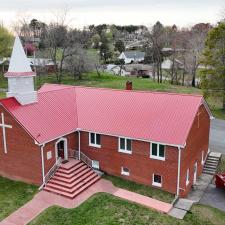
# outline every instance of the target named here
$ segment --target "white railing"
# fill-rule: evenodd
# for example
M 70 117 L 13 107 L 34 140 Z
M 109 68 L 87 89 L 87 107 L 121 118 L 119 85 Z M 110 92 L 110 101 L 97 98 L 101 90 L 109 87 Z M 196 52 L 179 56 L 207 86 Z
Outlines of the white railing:
M 62 160 L 60 157 L 51 169 L 50 169 L 44 178 L 44 185 L 48 182 L 55 173 L 56 171 L 59 167 L 62 161 Z
M 82 152 L 80 152 L 80 160 L 86 164 L 90 167 L 92 168 L 92 160 Z M 79 160 L 79 151 L 75 151 L 75 158 Z

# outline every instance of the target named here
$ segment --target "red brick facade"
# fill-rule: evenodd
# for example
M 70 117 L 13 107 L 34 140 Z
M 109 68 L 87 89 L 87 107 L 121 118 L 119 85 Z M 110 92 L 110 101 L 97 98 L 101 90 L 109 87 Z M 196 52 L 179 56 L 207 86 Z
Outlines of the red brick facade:
M 7 154 L 4 153 L 2 128 L 0 126 L 0 175 L 13 179 L 17 180 L 21 180 L 30 183 L 39 184 L 42 182 L 41 163 L 41 153 L 39 147 L 34 142 L 34 141 L 16 121 L 12 117 L 1 105 L 0 108 L 0 117 L 3 112 L 4 113 L 5 123 L 12 126 L 12 129 L 6 128 L 7 152 Z M 0 118 L 0 123 L 2 122 Z
M 101 135 L 101 148 L 97 148 L 89 146 L 89 134 L 86 132 L 81 132 L 81 151 L 93 160 L 99 161 L 100 166 L 100 170 L 112 175 L 119 176 L 140 183 L 148 185 L 152 185 L 152 180 L 153 174 L 162 175 L 162 189 L 172 193 L 176 194 L 177 190 L 178 158 L 178 147 L 165 146 L 165 161 L 150 158 L 150 149 L 151 143 L 137 140 L 132 140 L 132 154 L 122 153 L 118 151 L 118 137 L 105 135 Z M 8 154 L 4 154 L 2 134 L 2 130 L 0 127 L 0 175 L 15 179 L 22 180 L 31 183 L 41 185 L 42 181 L 41 149 L 16 121 L 0 106 L 0 113 L 3 112 L 5 116 L 5 123 L 12 125 L 13 129 L 6 129 Z M 193 181 L 194 165 L 197 160 L 198 166 L 198 176 L 202 171 L 202 151 L 204 151 L 204 157 L 206 157 L 208 149 L 210 120 L 207 112 L 203 106 L 199 109 L 199 117 L 197 114 L 188 137 L 185 149 L 181 149 L 180 186 L 180 195 L 185 196 L 190 189 Z M 45 175 L 56 162 L 56 143 L 59 139 L 46 144 L 43 151 L 44 159 L 44 163 Z M 78 150 L 78 136 L 76 132 L 65 136 L 68 145 L 68 149 Z M 129 168 L 130 172 L 129 176 L 121 175 L 121 167 Z M 186 187 L 186 175 L 188 167 L 190 171 L 189 183 Z M 51 156 L 47 160 L 47 155 Z

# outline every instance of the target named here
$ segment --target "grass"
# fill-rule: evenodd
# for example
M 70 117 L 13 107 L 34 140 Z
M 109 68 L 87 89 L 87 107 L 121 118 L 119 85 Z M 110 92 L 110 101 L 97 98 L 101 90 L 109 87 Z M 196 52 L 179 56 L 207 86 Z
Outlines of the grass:
M 115 186 L 134 192 L 147 196 L 153 198 L 166 202 L 171 203 L 174 199 L 175 196 L 172 194 L 156 188 L 151 187 L 146 185 L 138 184 L 134 182 L 123 179 L 122 178 L 109 175 L 104 175 L 103 178 L 104 178 L 111 181 Z
M 157 212 L 136 204 L 131 203 L 108 194 L 102 193 L 98 193 L 90 198 L 82 204 L 77 208 L 73 209 L 66 209 L 59 207 L 54 206 L 46 210 L 30 223 L 28 224 L 30 225 L 97 225 L 165 225 L 220 225 L 225 224 L 225 213 L 219 210 L 204 206 L 200 205 L 193 206 L 191 213 L 187 214 L 184 220 L 179 220 L 164 214 Z
M 7 95 L 3 92 L 0 92 L 0 98 L 5 98 L 6 96 Z
M 225 173 L 225 155 L 222 155 L 221 161 L 219 163 L 217 170 L 219 173 Z
M 17 209 L 24 205 L 26 202 L 32 199 L 34 195 L 37 191 L 37 187 L 33 185 L 23 183 L 23 182 L 12 181 L 8 179 L 1 177 L 0 178 L 0 221 L 5 218 Z

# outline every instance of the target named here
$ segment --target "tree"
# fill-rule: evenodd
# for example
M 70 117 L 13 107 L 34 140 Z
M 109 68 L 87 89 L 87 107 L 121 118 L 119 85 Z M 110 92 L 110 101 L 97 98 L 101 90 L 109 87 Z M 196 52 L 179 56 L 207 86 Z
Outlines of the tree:
M 225 109 L 225 23 L 219 23 L 216 27 L 211 30 L 208 34 L 205 46 L 202 62 L 205 66 L 205 70 L 204 68 L 201 72 L 202 86 L 204 93 L 206 97 L 212 92 L 220 94 L 222 98 L 223 105 L 223 109 Z
M 117 42 L 116 40 L 115 46 L 115 50 L 121 53 L 125 51 L 125 46 L 123 41 L 122 40 L 118 40 Z
M 163 54 L 162 50 L 165 44 L 165 30 L 163 26 L 160 22 L 157 22 L 148 33 L 147 35 L 148 41 L 146 44 L 147 48 L 145 49 L 146 53 L 147 56 L 145 61 L 148 60 L 151 62 L 153 62 L 153 70 L 154 72 L 156 69 L 157 74 L 157 79 L 158 83 L 162 83 L 162 65 L 161 67 L 163 60 Z M 152 75 L 155 77 L 155 74 Z
M 112 57 L 113 53 L 112 54 L 112 49 L 111 49 L 109 40 L 104 30 L 101 35 L 100 49 L 100 56 L 103 61 L 104 59 L 104 63 L 106 63 L 106 61 Z
M 12 44 L 13 40 L 13 36 L 12 35 L 7 29 L 2 26 L 0 26 L 0 58 L 4 57 L 8 57 L 10 55 L 11 51 Z
M 73 74 L 75 80 L 77 76 L 80 81 L 82 78 L 82 74 L 86 72 L 88 72 L 94 69 L 96 64 L 92 57 L 88 54 L 87 50 L 83 49 L 80 45 L 76 45 L 73 50 L 72 50 L 74 54 L 72 54 L 66 58 L 65 63 L 65 68 L 71 72 L 71 74 Z
M 191 33 L 188 43 L 188 49 L 186 56 L 186 63 L 188 72 L 191 74 L 192 78 L 192 86 L 195 87 L 196 85 L 196 73 L 198 68 L 200 64 L 200 60 L 202 55 L 203 49 L 204 51 L 205 40 L 207 36 L 208 30 L 192 30 Z

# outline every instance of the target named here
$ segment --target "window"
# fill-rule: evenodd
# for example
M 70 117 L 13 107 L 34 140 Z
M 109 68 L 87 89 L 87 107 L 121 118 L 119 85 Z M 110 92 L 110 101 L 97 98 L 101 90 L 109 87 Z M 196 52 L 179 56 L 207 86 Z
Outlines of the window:
M 187 169 L 186 180 L 186 187 L 189 183 L 189 169 Z
M 131 147 L 132 143 L 132 140 L 130 139 L 123 138 L 119 138 L 119 152 L 127 153 L 128 154 L 132 154 L 132 145 Z
M 165 160 L 165 146 L 160 144 L 152 143 L 151 143 L 150 158 L 162 160 Z
M 100 142 L 100 134 L 94 133 L 89 133 L 89 146 L 97 147 L 100 148 L 101 147 Z
M 93 160 L 92 161 L 92 167 L 95 169 L 99 170 L 100 166 L 99 168 L 99 161 Z
M 52 153 L 53 152 L 49 151 L 47 153 L 47 160 L 50 160 L 52 157 Z
M 130 174 L 130 172 L 128 168 L 124 167 L 122 167 L 121 170 L 121 174 L 127 176 L 131 175 Z
M 162 177 L 160 175 L 154 174 L 153 175 L 152 185 L 159 187 L 162 187 Z
M 204 151 L 202 151 L 202 155 L 201 164 L 204 165 Z

